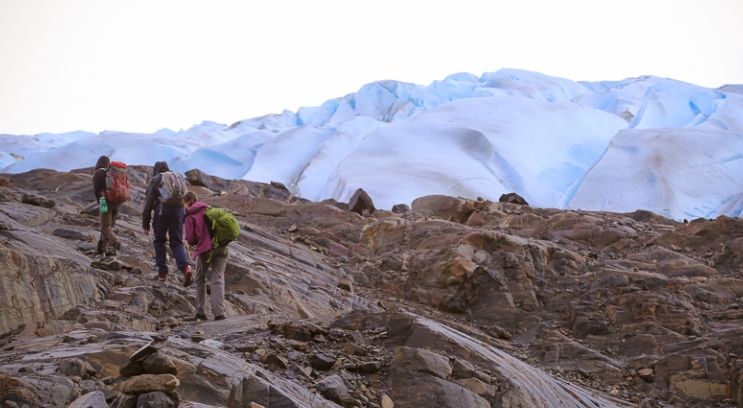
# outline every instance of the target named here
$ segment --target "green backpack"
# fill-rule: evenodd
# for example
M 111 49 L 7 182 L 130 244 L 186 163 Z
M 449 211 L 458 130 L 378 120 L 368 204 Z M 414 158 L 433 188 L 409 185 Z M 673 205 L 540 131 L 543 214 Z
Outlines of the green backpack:
M 207 224 L 212 236 L 212 248 L 234 241 L 239 235 L 240 227 L 235 217 L 226 208 L 218 208 L 208 207 L 205 213 Z

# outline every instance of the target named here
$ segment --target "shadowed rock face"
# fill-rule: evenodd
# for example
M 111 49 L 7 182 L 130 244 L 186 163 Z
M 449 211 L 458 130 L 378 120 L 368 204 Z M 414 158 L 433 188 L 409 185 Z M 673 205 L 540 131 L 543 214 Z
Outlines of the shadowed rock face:
M 678 223 L 644 211 L 625 214 L 540 209 L 522 205 L 440 196 L 419 197 L 403 214 L 380 210 L 365 218 L 341 203 L 312 203 L 297 199 L 280 186 L 221 179 L 196 171 L 190 172 L 191 189 L 210 205 L 229 208 L 239 220 L 242 233 L 231 246 L 226 275 L 227 320 L 196 321 L 193 288 L 184 288 L 173 263 L 169 282 L 156 282 L 151 238 L 141 234 L 139 213 L 151 167 L 131 167 L 132 196 L 116 223 L 117 234 L 128 244 L 125 254 L 93 261 L 99 222 L 94 210 L 90 168 L 63 174 L 47 170 L 4 176 L 0 195 L 0 400 L 28 406 L 66 406 L 94 401 L 121 404 L 137 395 L 116 393 L 125 389 L 150 391 L 143 400 L 181 401 L 181 406 L 273 407 L 358 406 L 517 407 L 742 406 L 743 295 L 743 221 L 727 217 Z M 152 375 L 168 376 L 167 389 L 151 391 L 145 376 L 126 384 L 120 370 L 136 375 L 143 366 L 129 363 L 129 357 L 154 337 L 162 339 L 165 332 L 169 336 L 156 355 L 168 364 Z

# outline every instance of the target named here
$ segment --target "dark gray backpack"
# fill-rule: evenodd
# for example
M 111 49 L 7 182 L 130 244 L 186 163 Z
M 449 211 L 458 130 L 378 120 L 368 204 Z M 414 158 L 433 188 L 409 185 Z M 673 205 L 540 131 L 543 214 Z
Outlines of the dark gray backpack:
M 160 199 L 162 203 L 172 206 L 182 206 L 184 201 L 184 197 L 187 191 L 185 178 L 179 173 L 167 171 L 161 174 L 161 178 L 159 190 L 160 194 Z

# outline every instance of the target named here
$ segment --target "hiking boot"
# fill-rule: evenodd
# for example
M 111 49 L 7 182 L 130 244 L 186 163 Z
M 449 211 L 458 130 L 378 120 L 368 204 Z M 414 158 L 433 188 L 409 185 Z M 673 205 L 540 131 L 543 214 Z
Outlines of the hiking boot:
M 167 272 L 166 274 L 160 275 L 158 274 L 157 280 L 161 282 L 166 282 L 167 280 Z
M 192 283 L 192 274 L 191 267 L 187 265 L 184 271 L 184 277 L 183 286 L 186 287 L 190 287 Z
M 97 261 L 104 259 L 106 255 L 103 253 L 98 253 L 92 258 Z
M 217 315 L 214 319 L 215 321 L 219 321 L 227 319 L 226 318 L 226 316 L 222 315 L 218 316 Z
M 204 321 L 208 320 L 208 317 L 206 315 L 202 314 L 196 314 L 196 319 L 199 320 L 204 320 Z

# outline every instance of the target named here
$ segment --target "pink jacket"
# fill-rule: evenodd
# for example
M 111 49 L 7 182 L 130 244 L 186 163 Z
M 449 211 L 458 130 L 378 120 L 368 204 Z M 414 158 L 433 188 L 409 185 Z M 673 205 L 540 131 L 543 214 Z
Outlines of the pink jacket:
M 196 246 L 192 259 L 196 259 L 200 254 L 208 252 L 212 249 L 211 238 L 205 217 L 205 213 L 207 209 L 207 204 L 203 202 L 196 202 L 186 211 L 185 218 L 185 240 L 192 246 Z

